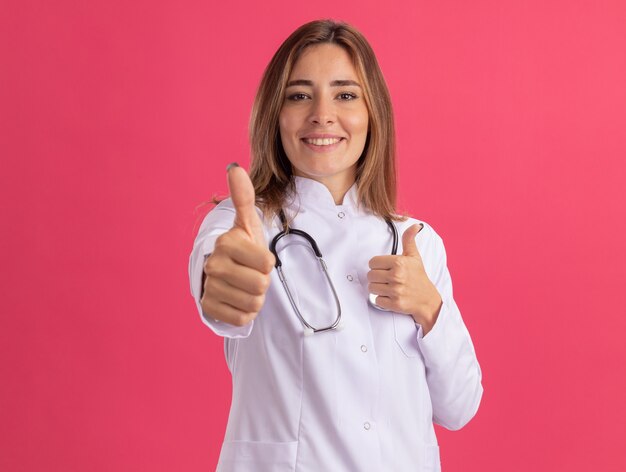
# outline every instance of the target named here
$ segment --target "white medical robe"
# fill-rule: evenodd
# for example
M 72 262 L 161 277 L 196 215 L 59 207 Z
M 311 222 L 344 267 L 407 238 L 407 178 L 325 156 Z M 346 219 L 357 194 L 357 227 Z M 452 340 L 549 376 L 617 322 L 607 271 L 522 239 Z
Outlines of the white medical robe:
M 368 262 L 373 256 L 391 254 L 392 236 L 385 222 L 356 205 L 356 186 L 347 193 L 342 205 L 336 205 L 330 192 L 320 182 L 298 177 L 296 181 L 297 195 L 285 209 L 287 216 L 297 215 L 291 226 L 311 234 L 320 248 L 342 307 L 343 329 L 306 336 L 274 269 L 264 306 L 254 321 L 241 328 L 203 317 L 200 302 L 204 256 L 212 252 L 216 238 L 232 227 L 234 211 L 230 198 L 220 203 L 203 221 L 190 258 L 189 272 L 192 292 L 203 321 L 218 335 L 224 337 L 226 361 L 233 378 L 232 404 L 217 471 L 244 472 L 440 471 L 439 452 L 433 422 L 449 429 L 459 429 L 475 415 L 482 396 L 481 372 L 469 334 L 454 300 L 443 241 L 427 223 L 415 238 L 428 276 L 442 296 L 443 304 L 434 328 L 424 336 L 410 315 L 377 310 L 368 304 L 367 276 Z M 279 254 L 294 299 L 306 319 L 316 327 L 332 324 L 337 314 L 335 301 L 308 243 L 298 236 L 287 236 L 278 244 Z M 267 243 L 282 229 L 277 217 L 265 226 Z M 397 224 L 400 237 L 398 255 L 402 252 L 401 235 L 407 227 L 420 221 L 411 219 Z

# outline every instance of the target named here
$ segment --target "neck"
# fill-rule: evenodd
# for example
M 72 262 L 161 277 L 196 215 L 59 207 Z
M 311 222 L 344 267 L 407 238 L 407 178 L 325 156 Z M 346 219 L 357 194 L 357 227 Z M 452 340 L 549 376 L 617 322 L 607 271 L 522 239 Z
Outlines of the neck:
M 333 197 L 335 204 L 339 205 L 343 204 L 344 198 L 346 194 L 351 187 L 353 183 L 345 184 L 340 186 L 336 185 L 328 185 L 324 182 L 321 182 L 328 188 Z

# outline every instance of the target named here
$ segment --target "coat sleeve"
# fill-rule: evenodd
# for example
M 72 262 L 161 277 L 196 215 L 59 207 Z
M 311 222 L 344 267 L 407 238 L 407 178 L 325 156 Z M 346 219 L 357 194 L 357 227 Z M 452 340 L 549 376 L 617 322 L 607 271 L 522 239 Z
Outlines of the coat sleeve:
M 189 276 L 191 292 L 202 321 L 217 335 L 229 338 L 244 338 L 250 335 L 254 322 L 253 320 L 245 326 L 239 327 L 215 320 L 210 315 L 203 312 L 200 302 L 202 291 L 202 280 L 205 258 L 213 251 L 217 238 L 222 234 L 231 229 L 234 221 L 235 213 L 229 198 L 222 202 L 205 217 L 201 225 L 193 246 L 189 261 Z
M 418 343 L 424 359 L 426 370 L 426 378 L 430 393 L 433 409 L 433 421 L 449 430 L 458 430 L 470 421 L 477 411 L 482 397 L 483 389 L 481 381 L 482 375 L 470 336 L 453 297 L 452 281 L 447 266 L 446 252 L 442 239 L 433 231 L 436 254 L 435 263 L 431 277 L 442 298 L 443 302 L 439 315 L 433 328 L 423 337 L 421 327 L 418 330 Z

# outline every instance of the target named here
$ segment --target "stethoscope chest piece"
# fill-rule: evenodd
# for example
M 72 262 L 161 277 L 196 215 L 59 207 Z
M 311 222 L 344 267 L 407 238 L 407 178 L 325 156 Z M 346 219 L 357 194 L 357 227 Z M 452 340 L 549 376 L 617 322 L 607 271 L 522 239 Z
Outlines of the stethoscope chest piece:
M 369 304 L 374 308 L 375 308 L 381 311 L 387 312 L 392 311 L 384 308 L 383 308 L 376 304 L 376 301 L 377 295 L 370 293 L 368 299 Z

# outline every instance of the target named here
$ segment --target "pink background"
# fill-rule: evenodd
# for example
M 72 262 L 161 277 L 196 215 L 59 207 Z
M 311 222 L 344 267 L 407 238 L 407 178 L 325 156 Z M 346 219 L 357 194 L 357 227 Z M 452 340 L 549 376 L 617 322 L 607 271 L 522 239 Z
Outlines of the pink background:
M 1 294 L 0 359 L 0 471 L 207 471 L 215 468 L 229 407 L 230 383 L 220 340 L 201 324 L 189 293 L 186 269 L 193 238 L 211 196 L 226 194 L 225 165 L 234 160 L 248 166 L 247 124 L 251 103 L 264 66 L 287 35 L 303 22 L 320 17 L 344 19 L 357 27 L 371 40 L 391 89 L 398 125 L 401 209 L 429 222 L 445 239 L 457 299 L 474 341 L 484 374 L 485 394 L 478 415 L 465 429 L 452 433 L 439 429 L 444 471 L 626 471 L 624 440 L 626 432 L 626 278 L 624 242 L 626 231 L 626 4 L 622 1 L 451 1 L 319 2 L 103 1 L 99 2 L 8 0 L 0 13 Z

